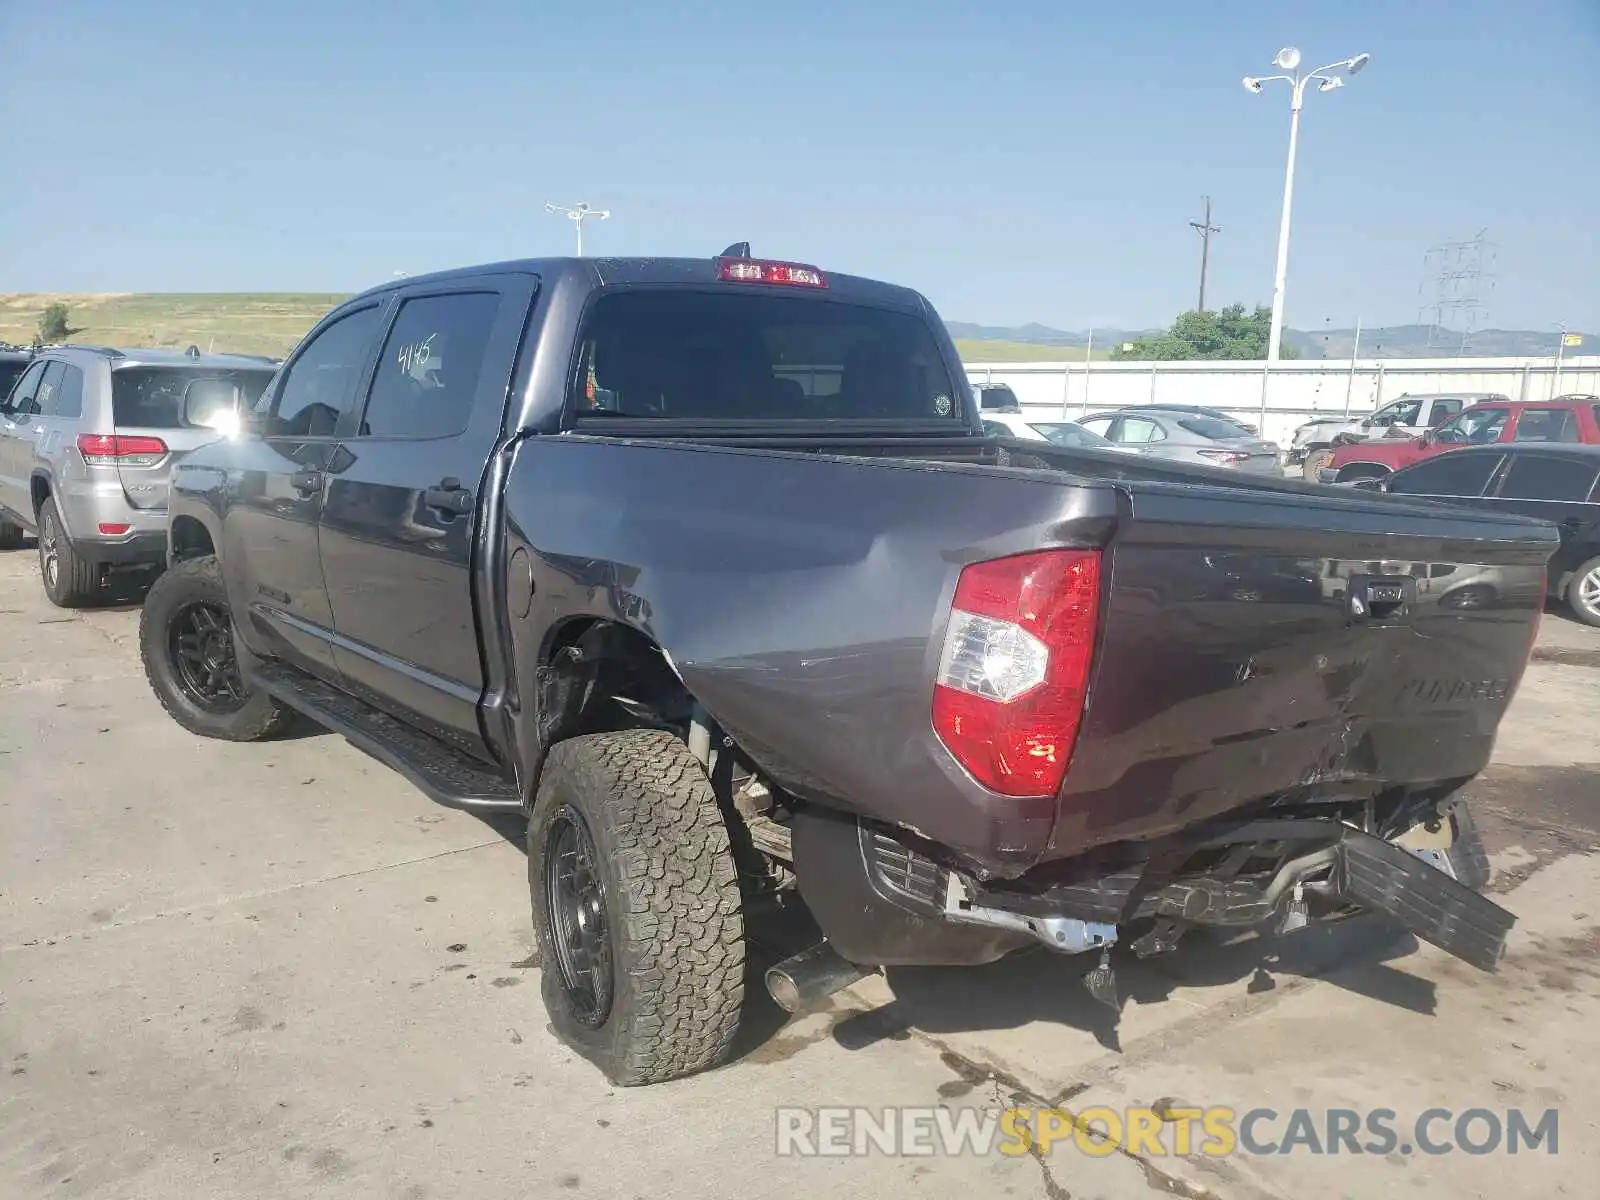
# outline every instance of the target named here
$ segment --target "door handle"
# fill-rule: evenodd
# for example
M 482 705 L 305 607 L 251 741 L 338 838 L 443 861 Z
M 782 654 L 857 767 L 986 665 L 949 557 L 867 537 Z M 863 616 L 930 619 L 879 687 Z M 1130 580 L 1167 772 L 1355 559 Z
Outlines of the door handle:
M 437 485 L 424 491 L 424 503 L 426 507 L 454 515 L 464 515 L 472 511 L 474 505 L 473 494 L 463 487 L 457 478 L 447 477 Z
M 320 489 L 323 482 L 323 476 L 320 471 L 308 469 L 296 472 L 290 476 L 290 484 L 292 488 L 304 496 L 308 496 Z

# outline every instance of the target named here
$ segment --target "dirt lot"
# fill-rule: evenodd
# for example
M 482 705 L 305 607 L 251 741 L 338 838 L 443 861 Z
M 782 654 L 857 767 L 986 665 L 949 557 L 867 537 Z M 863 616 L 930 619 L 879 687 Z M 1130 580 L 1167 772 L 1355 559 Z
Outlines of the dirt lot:
M 1600 634 L 1551 614 L 1488 773 L 1473 786 L 1497 870 L 1494 887 L 1519 918 L 1508 961 L 1490 978 L 1364 921 L 1223 945 L 1194 938 L 1173 959 L 1118 967 L 1127 1006 L 1115 1023 L 1086 998 L 1078 980 L 1087 963 L 1033 952 L 980 971 L 894 971 L 840 996 L 827 1010 L 787 1024 L 753 988 L 743 1055 L 725 1069 L 671 1086 L 619 1092 L 551 1038 L 538 998 L 519 830 L 440 808 L 336 737 L 312 733 L 268 745 L 231 746 L 192 739 L 166 719 L 147 691 L 135 655 L 136 610 L 57 611 L 44 602 L 31 553 L 0 554 L 0 1195 L 124 1197 L 677 1197 L 917 1196 L 1326 1198 L 1593 1195 L 1599 1159 L 1600 988 Z M 778 1106 L 1167 1106 L 1177 1102 L 1248 1109 L 1395 1109 L 1402 1129 L 1426 1108 L 1560 1111 L 1558 1152 L 1406 1153 L 1165 1156 L 1129 1145 L 972 1156 L 777 1157 Z M 1259 1136 L 1286 1140 L 1282 1120 Z

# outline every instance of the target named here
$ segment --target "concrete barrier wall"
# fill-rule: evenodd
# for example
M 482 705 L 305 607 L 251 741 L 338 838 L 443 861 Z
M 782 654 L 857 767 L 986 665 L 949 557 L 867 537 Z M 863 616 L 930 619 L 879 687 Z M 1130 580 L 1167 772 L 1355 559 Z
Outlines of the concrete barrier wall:
M 1026 412 L 1041 416 L 1077 418 L 1093 411 L 1157 402 L 1198 404 L 1234 413 L 1259 426 L 1267 437 L 1286 445 L 1295 427 L 1313 415 L 1363 414 L 1405 394 L 1463 391 L 1500 393 L 1512 399 L 1541 400 L 1556 394 L 1600 394 L 1600 356 L 1565 357 L 1557 380 L 1554 358 L 1450 358 L 1350 361 L 1323 360 L 1282 362 L 1267 377 L 1264 363 L 1231 361 L 995 363 L 966 365 L 972 382 L 1004 382 L 1014 390 Z

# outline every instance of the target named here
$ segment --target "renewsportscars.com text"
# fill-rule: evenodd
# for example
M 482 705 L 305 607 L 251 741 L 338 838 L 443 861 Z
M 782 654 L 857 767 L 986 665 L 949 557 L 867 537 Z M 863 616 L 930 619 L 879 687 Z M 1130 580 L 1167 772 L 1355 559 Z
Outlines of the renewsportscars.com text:
M 1063 1148 L 1097 1158 L 1123 1151 L 1140 1156 L 1321 1155 L 1482 1155 L 1559 1152 L 1559 1110 L 1431 1108 L 1409 1117 L 1387 1108 L 1327 1110 L 1213 1107 L 1111 1108 L 1102 1106 L 1073 1111 L 1059 1108 L 876 1108 L 854 1107 L 782 1108 L 775 1111 L 775 1153 L 780 1157 L 961 1156 L 1044 1154 Z

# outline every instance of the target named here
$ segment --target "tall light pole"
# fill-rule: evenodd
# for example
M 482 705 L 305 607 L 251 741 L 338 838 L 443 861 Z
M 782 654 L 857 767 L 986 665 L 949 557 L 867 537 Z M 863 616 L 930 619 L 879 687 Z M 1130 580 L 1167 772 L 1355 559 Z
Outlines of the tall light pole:
M 589 219 L 606 220 L 611 215 L 609 210 L 598 210 L 591 208 L 587 203 L 581 202 L 574 206 L 564 206 L 546 202 L 545 208 L 548 213 L 563 215 L 574 222 L 577 236 L 577 256 L 583 257 L 583 223 Z
M 1291 124 L 1277 254 L 1267 361 L 1269 366 L 1280 360 L 1287 264 L 1299 124 L 1306 86 L 1314 80 L 1318 81 L 1318 91 L 1327 92 L 1343 86 L 1345 76 L 1358 74 L 1370 60 L 1370 55 L 1366 53 L 1332 63 L 1305 74 L 1300 73 L 1301 53 L 1296 47 L 1285 47 L 1278 52 L 1273 61 L 1284 74 L 1262 77 L 1245 77 L 1242 82 L 1247 90 L 1259 94 L 1266 82 L 1283 81 L 1291 85 Z

